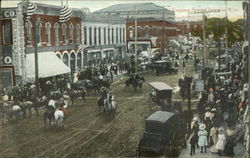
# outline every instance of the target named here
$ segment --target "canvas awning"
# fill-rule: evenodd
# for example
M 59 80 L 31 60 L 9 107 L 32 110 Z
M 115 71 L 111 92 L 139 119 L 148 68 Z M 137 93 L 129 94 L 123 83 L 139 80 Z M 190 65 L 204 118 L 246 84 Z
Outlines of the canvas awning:
M 40 52 L 42 53 L 38 53 L 38 64 L 39 78 L 44 78 L 58 75 L 65 74 L 71 72 L 71 69 L 66 65 L 56 56 L 54 52 Z M 35 76 L 35 60 L 34 53 L 30 54 L 27 54 L 26 57 L 26 77 L 30 78 L 34 78 Z

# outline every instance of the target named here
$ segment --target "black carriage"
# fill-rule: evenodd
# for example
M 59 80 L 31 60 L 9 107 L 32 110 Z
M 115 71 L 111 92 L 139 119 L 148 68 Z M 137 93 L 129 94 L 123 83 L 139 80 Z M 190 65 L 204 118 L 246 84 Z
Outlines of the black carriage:
M 179 115 L 175 113 L 162 111 L 158 111 L 149 116 L 145 121 L 145 129 L 142 136 L 138 142 L 137 147 L 137 153 L 139 157 L 142 156 L 148 156 L 156 154 L 158 155 L 161 154 L 165 154 L 165 156 L 170 157 L 178 157 L 178 156 L 180 152 L 181 146 L 184 142 L 182 141 L 185 139 L 181 139 L 185 136 L 179 134 L 184 127 L 182 127 Z
M 163 75 L 167 73 L 170 74 L 174 74 L 178 73 L 178 69 L 172 66 L 172 63 L 169 61 L 161 60 L 157 60 L 159 61 L 154 61 L 153 64 L 154 70 L 155 68 L 156 76 L 161 75 Z
M 172 95 L 173 88 L 167 84 L 163 82 L 153 82 L 149 83 L 150 90 L 149 91 L 149 97 L 150 101 L 151 101 L 162 107 L 163 108 L 161 109 L 166 109 L 167 111 L 171 111 L 171 107 Z M 169 106 L 167 107 L 163 107 L 164 106 Z

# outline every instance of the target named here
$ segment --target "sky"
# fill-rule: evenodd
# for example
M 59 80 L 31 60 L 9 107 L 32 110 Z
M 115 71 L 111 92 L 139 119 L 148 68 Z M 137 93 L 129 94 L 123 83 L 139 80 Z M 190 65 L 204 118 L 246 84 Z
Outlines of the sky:
M 242 1 L 238 0 L 239 1 L 226 1 L 228 2 L 222 1 L 199 1 L 177 0 L 163 0 L 145 1 L 119 0 L 121 1 L 109 0 L 104 1 L 102 0 L 94 0 L 90 1 L 86 0 L 68 0 L 69 7 L 76 8 L 85 8 L 85 7 L 89 8 L 91 12 L 102 9 L 115 4 L 134 3 L 142 3 L 151 2 L 169 9 L 175 11 L 176 15 L 176 19 L 177 21 L 182 20 L 198 20 L 202 18 L 202 14 L 198 14 L 197 15 L 197 11 L 201 11 L 198 9 L 202 9 L 207 11 L 206 15 L 209 17 L 225 17 L 225 13 L 226 3 L 227 3 L 228 16 L 230 20 L 235 20 L 239 18 L 243 18 Z M 16 7 L 17 5 L 21 0 L 20 1 L 8 0 L 1 0 L 1 7 Z M 50 1 L 29 0 L 33 2 L 48 4 L 61 6 L 61 0 L 48 0 Z M 63 0 L 64 4 L 66 0 Z

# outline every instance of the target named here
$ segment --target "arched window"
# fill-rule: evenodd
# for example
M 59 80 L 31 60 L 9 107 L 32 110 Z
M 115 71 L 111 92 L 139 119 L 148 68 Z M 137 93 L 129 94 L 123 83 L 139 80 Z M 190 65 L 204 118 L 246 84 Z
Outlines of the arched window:
M 74 25 L 71 23 L 69 27 L 70 27 L 70 39 L 69 37 L 70 41 L 71 45 L 74 41 Z
M 27 32 L 26 30 L 27 33 L 27 45 L 30 46 L 32 45 L 32 25 L 30 21 L 28 23 L 27 21 L 25 25 L 26 27 Z
M 67 65 L 68 67 L 69 65 L 69 55 L 66 53 L 64 53 L 62 59 L 63 59 L 63 63 Z
M 42 27 L 42 23 L 41 21 L 39 25 L 38 23 L 38 32 L 37 37 L 38 35 L 37 40 L 38 45 L 41 45 L 41 31 Z
M 72 72 L 73 72 L 77 69 L 75 69 L 76 63 L 76 57 L 74 52 L 73 51 L 70 55 L 70 67 Z
M 66 44 L 67 44 L 67 27 L 65 23 L 63 23 L 62 26 L 62 35 L 63 43 Z
M 61 59 L 61 55 L 60 54 L 56 54 L 56 56 L 60 59 Z
M 77 43 L 80 43 L 81 39 L 80 41 L 81 37 L 81 28 L 79 24 L 76 25 L 77 33 Z
M 55 31 L 54 36 L 55 34 L 54 38 L 55 36 L 55 45 L 58 45 L 59 43 L 59 25 L 60 24 L 56 23 L 54 25 L 54 33 Z
M 82 63 L 82 55 L 79 51 L 79 53 L 77 53 L 77 68 L 79 68 L 80 70 Z
M 51 45 L 51 37 L 50 34 L 51 36 L 50 28 L 51 30 L 51 25 L 48 21 L 45 25 L 46 33 L 46 39 L 47 45 Z

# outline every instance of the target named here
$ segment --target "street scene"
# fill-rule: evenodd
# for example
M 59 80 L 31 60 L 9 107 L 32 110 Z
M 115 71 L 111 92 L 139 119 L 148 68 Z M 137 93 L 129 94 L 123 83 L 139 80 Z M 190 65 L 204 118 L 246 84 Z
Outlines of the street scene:
M 0 74 L 0 158 L 103 158 L 118 157 L 215 158 L 219 157 L 228 158 L 249 158 L 250 111 L 248 98 L 250 98 L 249 87 L 250 21 L 250 1 L 93 1 L 77 1 L 67 0 L 49 1 L 23 0 L 11 1 L 1 1 Z

